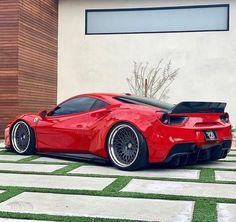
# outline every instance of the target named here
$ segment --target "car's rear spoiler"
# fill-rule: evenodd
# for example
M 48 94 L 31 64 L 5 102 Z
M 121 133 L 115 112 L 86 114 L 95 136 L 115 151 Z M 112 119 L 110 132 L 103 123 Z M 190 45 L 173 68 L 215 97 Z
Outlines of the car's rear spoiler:
M 172 113 L 224 113 L 225 107 L 226 107 L 226 103 L 214 102 L 181 102 L 173 107 L 169 112 Z

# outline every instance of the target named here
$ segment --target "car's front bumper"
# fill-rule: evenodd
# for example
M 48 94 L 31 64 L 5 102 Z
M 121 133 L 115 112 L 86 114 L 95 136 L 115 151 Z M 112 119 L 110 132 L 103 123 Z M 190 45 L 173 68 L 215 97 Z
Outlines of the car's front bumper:
M 172 166 L 176 166 L 190 164 L 194 164 L 198 162 L 211 160 L 215 160 L 223 158 L 225 158 L 230 150 L 232 141 L 230 140 L 225 140 L 221 143 L 217 144 L 209 144 L 202 147 L 201 148 L 197 147 L 197 145 L 193 143 L 187 143 L 177 144 L 172 148 L 167 157 L 163 162 L 168 164 Z
M 11 127 L 7 126 L 4 132 L 4 136 L 5 140 L 4 143 L 5 141 L 5 148 L 10 149 L 11 145 L 10 138 L 10 128 Z

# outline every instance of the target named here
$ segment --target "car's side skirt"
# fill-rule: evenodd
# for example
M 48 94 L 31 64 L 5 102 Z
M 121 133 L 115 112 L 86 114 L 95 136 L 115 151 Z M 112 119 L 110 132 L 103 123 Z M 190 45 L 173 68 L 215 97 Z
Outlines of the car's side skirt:
M 56 153 L 48 152 L 50 153 L 39 152 L 38 154 L 45 156 L 56 157 L 64 159 L 73 160 L 83 161 L 88 162 L 94 162 L 98 163 L 107 164 L 108 162 L 108 160 L 92 154 L 88 154 L 80 153 L 82 154 L 74 153 Z

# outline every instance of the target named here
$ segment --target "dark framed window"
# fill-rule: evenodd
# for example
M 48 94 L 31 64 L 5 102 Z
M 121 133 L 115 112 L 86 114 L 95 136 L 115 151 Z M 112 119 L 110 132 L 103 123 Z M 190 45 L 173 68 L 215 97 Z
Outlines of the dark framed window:
M 109 104 L 101 100 L 97 99 L 91 108 L 91 110 L 95 110 L 98 109 L 103 108 L 109 105 Z
M 57 106 L 54 110 L 49 113 L 48 112 L 48 116 L 57 116 L 71 114 L 85 112 L 90 110 L 93 105 L 96 101 L 96 99 L 95 98 L 87 97 L 78 97 L 69 100 Z
M 89 35 L 98 34 L 123 34 L 146 33 L 180 32 L 192 32 L 215 31 L 229 31 L 229 4 L 218 4 L 216 5 L 207 5 L 187 6 L 169 7 L 147 8 L 133 8 L 111 9 L 96 9 L 86 10 L 86 24 L 85 33 Z

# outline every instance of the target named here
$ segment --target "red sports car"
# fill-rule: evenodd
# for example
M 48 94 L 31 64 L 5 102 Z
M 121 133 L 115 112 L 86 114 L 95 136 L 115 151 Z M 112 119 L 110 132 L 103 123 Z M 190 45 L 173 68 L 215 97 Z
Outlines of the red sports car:
M 43 111 L 37 114 L 32 113 L 20 115 L 9 124 L 5 130 L 5 143 L 7 148 L 12 149 L 19 154 L 34 154 L 35 152 L 48 153 L 55 153 L 72 155 L 87 154 L 111 161 L 118 168 L 124 170 L 133 170 L 145 167 L 150 163 L 167 163 L 175 166 L 195 163 L 199 161 L 216 160 L 216 159 L 225 158 L 230 149 L 232 140 L 231 126 L 229 120 L 229 115 L 224 111 L 226 103 L 204 102 L 182 102 L 176 105 L 161 102 L 155 99 L 140 97 L 127 94 L 94 93 L 92 94 L 85 94 L 73 97 L 63 102 L 50 111 Z

